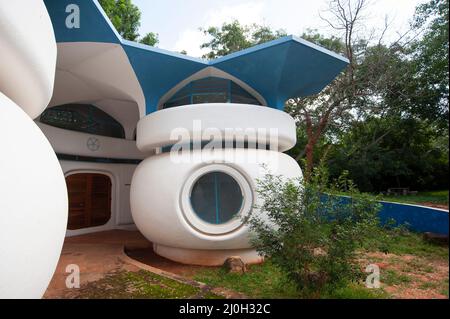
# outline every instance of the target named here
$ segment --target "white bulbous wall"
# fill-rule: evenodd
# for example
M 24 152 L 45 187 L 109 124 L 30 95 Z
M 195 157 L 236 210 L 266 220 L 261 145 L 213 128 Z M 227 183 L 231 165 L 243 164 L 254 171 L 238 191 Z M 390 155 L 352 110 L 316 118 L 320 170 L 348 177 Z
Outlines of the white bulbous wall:
M 0 69 L 0 91 L 11 99 L 33 119 L 39 116 L 46 108 L 53 92 L 57 54 L 57 49 L 53 27 L 45 5 L 42 0 L 29 1 L 23 0 L 3 1 L 0 5 L 0 46 L 1 50 Z
M 286 148 L 288 144 L 295 145 L 295 126 L 292 119 L 285 113 L 265 107 L 246 105 L 222 105 L 200 104 L 160 111 L 142 119 L 138 126 L 138 147 L 148 150 L 149 145 L 169 145 L 170 130 L 180 130 L 179 124 L 195 137 L 195 130 L 190 129 L 193 120 L 208 124 L 203 125 L 199 136 L 211 129 L 212 121 L 216 126 L 216 131 L 225 131 L 233 123 L 246 125 L 233 128 L 242 133 L 242 129 L 258 129 L 258 123 L 267 130 L 271 120 L 278 125 L 284 122 L 286 126 L 281 129 L 284 141 L 277 150 L 270 150 L 245 147 L 189 149 L 178 152 L 169 151 L 149 157 L 138 166 L 134 174 L 131 187 L 131 207 L 133 218 L 139 230 L 153 245 L 154 251 L 162 256 L 180 263 L 213 266 L 222 265 L 229 256 L 239 256 L 246 264 L 258 263 L 263 260 L 251 246 L 249 229 L 243 220 L 250 212 L 255 213 L 254 207 L 259 201 L 256 189 L 256 181 L 268 173 L 289 178 L 298 178 L 303 175 L 296 161 L 278 150 Z M 229 194 L 234 192 L 230 187 L 234 183 L 239 190 L 235 193 L 241 202 L 236 204 L 231 218 L 216 222 L 205 217 L 205 210 L 209 209 L 226 215 L 231 208 L 234 200 Z M 208 201 L 208 194 L 216 198 L 210 203 L 194 203 L 198 182 L 209 175 L 218 173 L 227 180 L 221 184 L 215 180 L 214 184 L 205 184 L 200 191 L 200 200 Z M 158 131 L 158 135 L 148 134 L 147 128 L 152 128 L 153 120 L 166 129 Z M 243 118 L 239 108 L 257 115 L 252 118 Z M 243 141 L 247 137 L 238 134 L 234 136 L 235 142 Z M 218 198 L 217 192 L 219 187 L 228 187 Z M 225 208 L 218 200 L 221 195 L 227 201 Z M 268 141 L 275 141 L 279 136 L 271 136 Z M 257 135 L 254 142 L 260 141 L 261 137 Z M 196 114 L 191 117 L 184 115 L 187 113 Z M 211 187 L 215 188 L 216 195 L 212 192 Z M 204 207 L 200 212 L 196 206 Z M 293 130 L 286 129 L 288 125 Z
M 2 54 L 0 61 L 0 197 L 0 298 L 41 298 L 46 290 L 56 268 L 61 252 L 66 230 L 68 213 L 68 200 L 66 184 L 60 164 L 48 140 L 32 119 L 36 118 L 46 109 L 53 93 L 57 53 L 57 48 L 53 27 L 43 0 L 31 1 L 19 0 L 17 1 L 3 1 L 0 5 L 0 46 Z
M 37 126 L 25 112 L 7 97 L 0 93 L 0 148 L 2 153 L 0 157 L 0 243 L 0 298 L 41 298 L 45 291 L 54 273 L 61 251 L 66 231 L 68 203 L 67 192 L 64 176 L 57 158 L 49 142 Z

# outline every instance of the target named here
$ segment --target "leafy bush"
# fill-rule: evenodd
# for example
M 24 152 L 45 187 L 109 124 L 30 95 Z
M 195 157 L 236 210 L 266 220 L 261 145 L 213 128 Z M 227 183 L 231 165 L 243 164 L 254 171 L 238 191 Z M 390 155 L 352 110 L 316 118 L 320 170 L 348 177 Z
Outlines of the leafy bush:
M 357 251 L 369 238 L 380 234 L 378 214 L 380 206 L 374 198 L 360 193 L 345 174 L 329 187 L 327 171 L 321 165 L 314 173 L 310 181 L 306 182 L 298 179 L 287 179 L 269 174 L 259 181 L 257 189 L 259 200 L 255 212 L 249 216 L 246 221 L 254 235 L 251 239 L 253 245 L 261 255 L 267 257 L 286 274 L 288 279 L 294 283 L 300 293 L 307 297 L 317 297 L 332 290 L 342 288 L 351 281 L 359 281 L 364 273 L 357 263 Z M 346 192 L 350 197 L 336 196 Z

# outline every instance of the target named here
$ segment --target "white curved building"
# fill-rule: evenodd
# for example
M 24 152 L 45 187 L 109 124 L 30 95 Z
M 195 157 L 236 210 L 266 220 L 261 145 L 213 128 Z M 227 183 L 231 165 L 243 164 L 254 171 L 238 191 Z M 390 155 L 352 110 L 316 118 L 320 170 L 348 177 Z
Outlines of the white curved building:
M 62 247 L 67 223 L 68 205 L 67 190 L 63 174 L 57 158 L 49 142 L 33 120 L 46 109 L 53 92 L 57 50 L 53 28 L 44 3 L 40 1 L 27 2 L 28 10 L 23 10 L 25 1 L 15 1 L 0 4 L 0 133 L 2 137 L 0 141 L 0 243 L 0 298 L 38 298 L 43 295 L 56 267 Z
M 230 255 L 238 255 L 251 264 L 261 259 L 250 247 L 248 231 L 242 221 L 258 201 L 254 182 L 264 174 L 263 166 L 271 172 L 289 177 L 301 177 L 301 170 L 295 161 L 284 153 L 296 145 L 295 121 L 283 110 L 286 99 L 318 93 L 349 63 L 345 58 L 301 39 L 289 36 L 211 61 L 202 60 L 127 41 L 121 38 L 107 18 L 96 0 L 50 0 L 27 2 L 28 10 L 19 10 L 25 0 L 0 3 L 0 122 L 2 155 L 0 161 L 1 196 L 0 205 L 0 240 L 18 243 L 0 250 L 0 297 L 40 297 L 53 273 L 64 237 L 112 229 L 138 229 L 153 243 L 155 252 L 175 261 L 205 265 L 219 265 Z M 11 289 L 11 281 L 18 282 L 17 289 Z

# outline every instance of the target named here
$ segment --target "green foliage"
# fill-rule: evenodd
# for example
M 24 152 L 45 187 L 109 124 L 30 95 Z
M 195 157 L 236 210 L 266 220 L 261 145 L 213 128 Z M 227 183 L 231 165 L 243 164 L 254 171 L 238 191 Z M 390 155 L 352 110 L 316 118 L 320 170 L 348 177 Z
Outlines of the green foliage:
M 383 200 L 396 202 L 411 203 L 417 203 L 421 204 L 425 203 L 434 204 L 445 205 L 449 206 L 449 190 L 439 191 L 419 192 L 414 195 L 397 196 L 391 195 L 390 196 L 384 195 L 380 197 Z
M 413 25 L 416 29 L 425 30 L 422 38 L 413 42 L 411 46 L 411 60 L 414 73 L 414 77 L 409 78 L 409 91 L 411 98 L 410 105 L 411 111 L 420 116 L 437 122 L 444 127 L 448 127 L 448 114 L 449 106 L 448 102 L 449 94 L 449 0 L 432 0 L 428 2 L 421 4 L 417 7 Z
M 378 192 L 385 191 L 391 187 L 408 187 L 412 190 L 442 189 L 447 187 L 449 174 L 448 163 L 448 136 L 442 135 L 442 132 L 427 122 L 411 118 L 401 118 L 393 117 L 371 117 L 363 121 L 355 121 L 350 129 L 341 135 L 338 142 L 330 149 L 328 164 L 331 176 L 336 178 L 344 170 L 348 170 L 351 178 L 361 190 L 368 192 Z
M 357 283 L 352 283 L 352 284 L 342 287 L 336 289 L 322 295 L 320 299 L 388 299 L 389 295 L 385 291 L 381 289 L 369 289 L 361 285 L 355 284 Z
M 341 39 L 333 35 L 327 37 L 319 33 L 318 29 L 307 29 L 300 37 L 315 44 L 323 47 L 334 52 L 344 54 L 345 52 L 345 45 Z
M 194 279 L 216 287 L 225 287 L 235 291 L 240 292 L 251 298 L 291 298 L 314 297 L 325 299 L 384 299 L 392 297 L 383 289 L 369 289 L 365 287 L 363 282 L 349 282 L 333 289 L 322 290 L 320 293 L 312 294 L 299 293 L 293 282 L 287 277 L 286 272 L 274 263 L 270 257 L 263 264 L 250 266 L 248 272 L 244 274 L 227 273 L 223 268 L 215 268 L 201 269 L 197 271 Z M 431 261 L 448 262 L 448 247 L 435 245 L 423 240 L 422 235 L 409 232 L 403 228 L 386 229 L 381 228 L 365 240 L 361 248 L 357 253 L 363 262 L 380 263 L 389 255 L 383 255 L 374 258 L 370 253 L 383 251 L 392 254 L 389 260 L 394 267 L 381 270 L 381 285 L 401 285 L 407 290 L 411 284 L 417 283 L 417 274 L 432 273 L 436 269 L 432 266 Z M 428 281 L 421 284 L 421 289 L 432 289 L 448 297 L 448 278 L 440 284 Z M 402 259 L 402 255 L 415 258 Z M 402 266 L 400 271 L 397 266 Z
M 201 29 L 204 33 L 212 38 L 209 42 L 202 44 L 200 48 L 207 48 L 211 51 L 202 57 L 209 59 L 213 59 L 248 48 L 255 45 L 263 43 L 285 36 L 286 32 L 283 30 L 272 31 L 268 26 L 261 26 L 254 24 L 250 26 L 241 25 L 237 20 L 230 23 L 225 23 L 220 27 L 211 26 L 205 29 Z
M 252 244 L 261 255 L 270 257 L 271 261 L 292 281 L 303 296 L 314 297 L 345 286 L 349 282 L 358 282 L 363 274 L 356 260 L 356 252 L 366 241 L 370 237 L 380 232 L 378 213 L 380 206 L 374 199 L 357 191 L 353 183 L 344 174 L 329 188 L 327 171 L 321 165 L 315 172 L 309 182 L 305 183 L 299 180 L 293 180 L 268 174 L 258 182 L 257 191 L 262 203 L 256 207 L 259 214 L 252 214 L 246 221 L 253 233 Z M 343 191 L 352 197 L 345 199 L 332 195 Z
M 139 40 L 140 43 L 145 44 L 151 46 L 156 46 L 159 42 L 159 38 L 158 34 L 152 32 L 148 32 L 143 38 Z
M 362 247 L 367 251 L 377 251 L 381 250 L 397 255 L 411 255 L 433 259 L 439 259 L 448 260 L 449 254 L 448 247 L 443 247 L 428 242 L 424 240 L 421 234 L 413 233 L 408 231 L 403 228 L 396 228 L 388 230 L 386 229 L 378 233 L 377 235 L 367 239 Z M 379 236 L 380 233 L 383 236 Z
M 351 177 L 362 191 L 384 192 L 390 187 L 409 187 L 414 190 L 431 190 L 447 188 L 448 174 L 448 94 L 449 84 L 448 61 L 448 19 L 449 7 L 448 0 L 431 0 L 417 7 L 412 26 L 412 32 L 420 35 L 408 38 L 408 34 L 400 40 L 389 44 L 369 40 L 365 34 L 359 34 L 359 39 L 345 44 L 337 36 L 323 36 L 315 30 L 309 30 L 301 36 L 305 39 L 351 58 L 350 67 L 318 95 L 309 97 L 292 99 L 286 104 L 286 111 L 299 120 L 298 145 L 289 153 L 300 162 L 308 155 L 306 146 L 314 145 L 306 166 L 306 170 L 328 154 L 331 176 L 336 177 L 344 170 L 348 170 Z M 340 94 L 346 98 L 333 106 L 333 100 L 339 100 Z M 324 118 L 327 125 L 319 126 Z
M 100 0 L 99 2 L 104 10 L 119 33 L 123 38 L 132 41 L 136 41 L 139 36 L 138 30 L 140 25 L 141 14 L 138 7 L 132 4 L 131 0 Z
M 282 271 L 268 259 L 262 264 L 249 266 L 249 271 L 244 274 L 228 273 L 222 268 L 212 268 L 199 270 L 193 279 L 215 287 L 224 287 L 236 291 L 253 298 L 283 298 L 287 299 L 292 298 L 298 298 L 298 293 L 296 287 L 288 279 Z
M 447 298 L 449 297 L 449 280 L 448 277 L 442 285 L 442 287 L 440 293 L 448 297 Z
M 144 44 L 154 46 L 159 43 L 158 34 L 151 32 L 146 34 L 143 38 L 139 39 L 139 33 L 138 31 L 141 24 L 141 13 L 138 7 L 133 4 L 131 0 L 99 0 L 100 4 L 118 32 L 124 39 L 132 41 L 137 41 Z
M 386 284 L 391 286 L 396 285 L 403 285 L 411 282 L 411 278 L 408 276 L 404 274 L 398 272 L 394 270 L 387 270 L 383 272 L 383 282 Z

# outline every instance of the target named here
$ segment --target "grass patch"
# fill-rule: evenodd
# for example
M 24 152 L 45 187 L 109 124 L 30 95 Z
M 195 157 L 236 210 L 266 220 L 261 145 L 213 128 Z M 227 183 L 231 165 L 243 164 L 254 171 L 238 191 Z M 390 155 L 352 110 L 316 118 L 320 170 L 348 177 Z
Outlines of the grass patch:
M 111 274 L 100 280 L 88 284 L 77 291 L 77 298 L 88 299 L 182 299 L 186 298 L 205 299 L 216 299 L 221 297 L 214 294 L 209 291 L 202 291 L 201 289 L 166 278 L 157 275 L 147 271 L 142 270 L 137 272 L 120 272 Z
M 249 271 L 244 274 L 227 273 L 223 268 L 215 268 L 200 270 L 194 277 L 194 279 L 205 283 L 212 286 L 223 287 L 242 293 L 247 296 L 257 298 L 285 298 L 287 299 L 298 298 L 298 294 L 293 284 L 289 283 L 281 271 L 269 261 L 267 261 L 260 265 L 253 265 L 248 267 Z
M 351 283 L 346 287 L 337 289 L 331 293 L 321 296 L 322 299 L 388 299 L 389 295 L 382 289 L 369 289 L 365 287 L 361 284 Z
M 368 251 L 378 251 L 382 246 L 382 250 L 397 255 L 412 255 L 434 259 L 443 259 L 448 260 L 449 256 L 449 251 L 448 246 L 441 246 L 425 241 L 422 236 L 423 235 L 406 231 L 390 230 L 386 230 L 387 234 L 386 238 L 378 238 L 367 241 L 363 247 Z
M 441 287 L 440 293 L 443 295 L 447 296 L 448 299 L 449 295 L 449 279 L 447 278 L 444 282 Z
M 281 271 L 268 259 L 264 264 L 250 266 L 248 272 L 244 274 L 239 274 L 227 273 L 223 268 L 215 268 L 199 271 L 193 279 L 204 282 L 210 285 L 224 287 L 242 293 L 251 298 L 266 299 L 270 298 L 279 299 L 293 299 L 304 298 L 297 291 L 294 285 L 288 281 Z M 388 298 L 388 295 L 381 289 L 369 289 L 365 287 L 363 283 L 358 284 L 354 283 L 350 283 L 349 285 L 343 288 L 337 289 L 332 292 L 317 297 L 319 298 L 342 299 L 381 299 Z
M 402 273 L 400 273 L 394 270 L 389 269 L 382 272 L 380 280 L 383 284 L 391 286 L 398 285 L 404 285 L 409 283 L 413 280 L 408 276 Z
M 424 282 L 420 284 L 419 289 L 425 290 L 432 289 L 437 289 L 439 285 L 437 283 L 431 282 Z
M 407 203 L 417 204 L 424 203 L 429 203 L 443 205 L 448 205 L 449 201 L 449 190 L 440 191 L 420 192 L 415 195 L 406 195 L 402 196 L 400 195 L 396 196 L 392 195 L 388 196 L 384 195 L 380 195 L 380 199 L 382 200 L 394 202 Z
M 378 246 L 383 245 L 389 253 L 396 255 L 389 258 L 389 263 L 395 265 L 401 265 L 401 270 L 385 269 L 381 270 L 381 283 L 385 286 L 399 286 L 407 288 L 416 279 L 414 273 L 431 273 L 435 271 L 429 261 L 438 260 L 448 260 L 448 247 L 438 246 L 425 241 L 420 234 L 411 233 L 407 231 L 388 231 L 388 238 L 376 238 L 366 244 L 364 251 L 379 252 Z M 294 285 L 288 281 L 283 273 L 268 259 L 264 264 L 250 266 L 248 272 L 244 274 L 235 274 L 227 273 L 223 268 L 214 268 L 201 270 L 194 276 L 195 280 L 204 282 L 212 286 L 227 288 L 242 293 L 251 298 L 304 298 L 297 291 Z M 350 283 L 345 287 L 317 296 L 317 298 L 348 299 L 386 299 L 391 297 L 384 289 L 367 289 L 362 281 L 361 283 Z M 424 283 L 422 289 L 433 289 L 444 295 L 448 296 L 448 280 L 444 284 Z M 372 256 L 368 257 L 370 262 L 382 262 L 383 258 Z M 418 257 L 407 261 L 402 259 L 400 255 L 410 255 Z M 363 257 L 365 252 L 361 252 Z
M 430 264 L 428 264 L 426 260 L 420 259 L 414 259 L 407 262 L 406 263 L 411 269 L 411 271 L 413 271 L 421 273 L 431 273 L 435 270 L 434 269 Z

